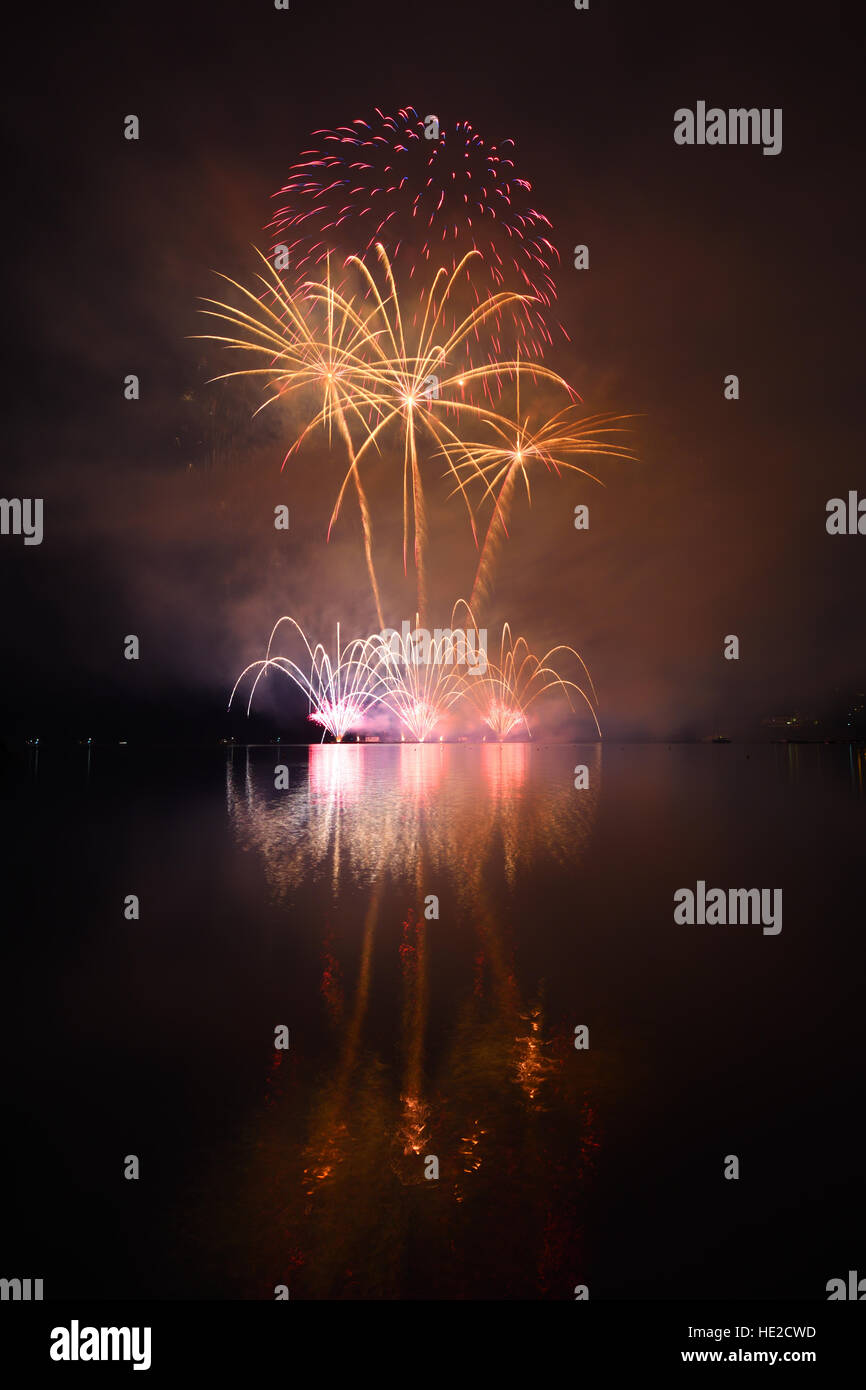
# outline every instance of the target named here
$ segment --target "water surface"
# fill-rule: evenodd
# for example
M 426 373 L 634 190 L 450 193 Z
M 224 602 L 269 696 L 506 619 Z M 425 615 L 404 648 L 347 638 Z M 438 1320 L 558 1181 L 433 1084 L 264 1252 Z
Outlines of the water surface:
M 10 1143 L 4 1149 L 6 1265 L 46 1280 L 46 1296 L 270 1298 L 282 1283 L 294 1298 L 571 1299 L 580 1283 L 596 1298 L 824 1297 L 825 1281 L 862 1263 L 862 995 L 863 750 L 839 746 L 403 745 L 41 752 L 4 796 L 7 886 L 19 905 L 6 916 L 5 1056 L 12 1062 Z M 673 892 L 702 878 L 708 886 L 782 888 L 783 931 L 770 938 L 758 926 L 686 927 L 673 922 Z M 125 1155 L 139 1155 L 141 1180 L 123 1180 Z M 726 1155 L 740 1157 L 740 1181 L 723 1180 Z M 123 919 L 127 894 L 140 897 L 140 921 Z M 289 1028 L 289 1050 L 274 1049 L 276 1026 Z M 588 767 L 589 789 L 574 789 L 576 766 Z M 276 765 L 288 767 L 288 789 L 275 789 Z M 574 1049 L 576 1027 L 588 1028 L 589 1048 Z

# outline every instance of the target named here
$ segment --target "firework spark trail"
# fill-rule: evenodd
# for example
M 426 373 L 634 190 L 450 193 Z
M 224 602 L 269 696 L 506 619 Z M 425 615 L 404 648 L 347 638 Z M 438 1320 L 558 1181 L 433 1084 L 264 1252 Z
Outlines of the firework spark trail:
M 379 625 L 384 627 L 384 621 L 381 597 L 375 570 L 372 547 L 372 522 L 366 495 L 358 471 L 354 447 L 342 408 L 338 406 L 337 411 L 340 432 L 346 445 L 350 463 L 350 471 L 355 487 L 361 514 L 364 541 L 365 557 Z
M 469 252 L 450 274 L 441 267 L 433 277 L 420 325 L 409 330 L 388 254 L 381 245 L 376 247 L 383 285 L 360 258 L 349 257 L 367 291 L 361 299 L 334 288 L 329 269 L 324 281 L 306 283 L 303 297 L 291 295 L 267 262 L 269 277 L 257 277 L 275 304 L 274 309 L 239 286 L 256 315 L 210 300 L 213 308 L 204 312 L 230 323 L 237 331 L 234 337 L 207 335 L 228 347 L 265 355 L 267 366 L 224 374 L 266 376 L 271 393 L 260 408 L 312 384 L 321 394 L 321 404 L 288 450 L 284 463 L 320 425 L 331 435 L 335 425 L 346 447 L 349 463 L 329 521 L 328 535 L 339 516 L 348 486 L 355 487 L 361 512 L 366 561 L 378 619 L 384 625 L 372 550 L 372 520 L 360 469 L 368 450 L 381 451 L 390 425 L 399 428 L 402 439 L 403 564 L 407 573 L 410 537 L 417 576 L 419 613 L 426 617 L 428 532 L 425 494 L 419 445 L 422 435 L 436 447 L 463 498 L 476 544 L 477 532 L 467 484 L 477 477 L 495 500 L 472 597 L 477 602 L 486 592 L 499 543 L 507 530 L 507 517 L 516 476 L 522 475 L 530 491 L 526 464 L 535 458 L 556 469 L 578 466 L 556 458 L 556 451 L 624 454 L 587 432 L 620 417 L 600 417 L 579 423 L 569 418 L 575 392 L 559 374 L 538 363 L 529 368 L 534 380 L 542 379 L 567 393 L 570 405 L 534 433 L 520 414 L 520 383 L 528 368 L 522 358 L 455 370 L 448 368 L 463 341 L 518 295 L 506 291 L 478 303 L 453 331 L 444 326 L 444 314 L 457 278 L 479 255 Z M 517 422 L 465 399 L 465 388 L 493 379 L 515 378 L 517 391 Z M 492 443 L 468 443 L 441 416 L 454 413 L 459 426 L 473 424 L 492 430 Z
M 407 571 L 410 522 L 418 581 L 418 611 L 426 618 L 426 562 L 427 532 L 424 490 L 418 450 L 419 435 L 426 434 L 446 463 L 467 508 L 473 536 L 477 540 L 473 511 L 457 461 L 461 451 L 464 465 L 472 459 L 459 435 L 440 416 L 450 411 L 462 420 L 507 424 L 504 418 L 451 392 L 474 384 L 520 373 L 521 359 L 497 361 L 480 366 L 448 371 L 447 365 L 465 339 L 503 306 L 522 297 L 506 291 L 480 302 L 451 332 L 443 325 L 444 311 L 458 276 L 479 253 L 470 251 L 450 274 L 441 267 L 434 277 L 421 325 L 408 347 L 406 323 L 390 260 L 384 246 L 376 246 L 384 282 L 383 290 L 368 266 L 357 257 L 350 257 L 374 301 L 373 315 L 366 314 L 363 305 L 329 286 L 308 286 L 310 297 L 327 300 L 328 308 L 360 330 L 370 366 L 366 384 L 368 400 L 374 404 L 378 419 L 354 454 L 355 470 L 371 445 L 378 449 L 386 429 L 396 421 L 403 435 L 403 475 L 404 567 Z M 573 395 L 567 381 L 549 368 L 537 363 L 532 373 Z M 348 470 L 331 516 L 334 524 L 352 473 Z M 436 381 L 435 391 L 430 388 L 431 379 Z M 440 380 L 436 373 L 448 373 Z
M 529 710 L 547 690 L 560 689 L 574 711 L 570 691 L 580 696 L 591 713 L 596 730 L 601 738 L 601 730 L 596 711 L 599 699 L 584 660 L 575 649 L 565 644 L 558 644 L 541 657 L 534 655 L 524 637 L 514 639 L 509 622 L 505 622 L 502 627 L 498 662 L 487 657 L 488 671 L 474 682 L 465 684 L 461 693 L 474 704 L 485 724 L 502 740 L 521 726 L 525 729 L 527 737 L 532 738 L 528 717 Z M 583 687 L 561 675 L 550 663 L 559 652 L 575 658 L 585 674 L 590 694 Z M 455 606 L 455 614 L 462 609 L 469 624 L 476 628 L 471 606 L 461 599 Z
M 308 386 L 321 393 L 321 404 L 286 454 L 283 464 L 320 425 L 331 435 L 335 423 L 348 450 L 349 464 L 330 519 L 328 535 L 339 515 L 348 486 L 355 485 L 361 511 L 367 563 L 379 621 L 383 625 L 381 601 L 373 563 L 370 510 L 358 467 L 363 456 L 373 447 L 378 451 L 386 428 L 393 423 L 401 429 L 403 446 L 402 490 L 404 533 L 404 572 L 408 572 L 408 549 L 411 529 L 421 614 L 426 614 L 426 507 L 418 445 L 420 434 L 426 435 L 446 458 L 465 503 L 475 538 L 474 520 L 463 480 L 451 456 L 462 441 L 440 415 L 449 410 L 462 419 L 486 420 L 492 413 L 462 397 L 467 387 L 519 371 L 519 360 L 490 363 L 444 376 L 432 391 L 431 384 L 468 336 L 483 326 L 498 309 L 522 297 L 506 291 L 479 302 L 450 332 L 443 324 L 444 313 L 457 278 L 479 253 L 469 252 L 450 275 L 442 268 L 434 275 L 419 329 L 408 329 L 389 258 L 384 248 L 377 246 L 383 288 L 362 260 L 350 257 L 374 305 L 334 289 L 329 272 L 323 282 L 307 282 L 303 296 L 291 295 L 267 261 L 268 277 L 257 277 L 275 308 L 235 282 L 223 277 L 244 296 L 253 313 L 211 299 L 204 313 L 231 324 L 235 335 L 202 334 L 228 348 L 264 356 L 266 365 L 227 373 L 215 380 L 236 376 L 265 376 L 270 392 L 260 409 Z M 567 383 L 556 373 L 540 365 L 533 372 L 568 390 Z M 362 437 L 358 446 L 352 438 L 352 426 Z M 459 386 L 461 396 L 448 394 Z
M 603 487 L 604 483 L 594 474 L 562 456 L 567 453 L 615 457 L 631 460 L 635 455 L 626 448 L 607 443 L 601 436 L 621 433 L 623 427 L 615 423 L 630 417 L 605 414 L 582 418 L 571 418 L 575 407 L 569 406 L 534 432 L 528 429 L 528 420 L 508 422 L 509 432 L 502 428 L 504 418 L 486 421 L 502 442 L 465 445 L 463 467 L 468 467 L 471 477 L 483 479 L 486 492 L 493 496 L 493 509 L 481 547 L 470 602 L 476 608 L 491 596 L 497 558 L 503 541 L 507 538 L 512 506 L 519 481 L 523 479 L 531 506 L 531 489 L 528 469 L 534 464 L 543 464 L 546 469 L 560 475 L 563 469 L 578 473 Z
M 376 670 L 381 682 L 378 697 L 380 703 L 392 712 L 417 742 L 426 742 L 441 719 L 464 697 L 468 676 L 461 673 L 461 665 L 465 665 L 466 653 L 459 648 L 459 635 L 451 629 L 423 635 L 423 646 L 415 634 L 384 633 L 369 639 L 375 653 Z
M 321 643 L 313 649 L 296 619 L 283 615 L 275 625 L 270 636 L 265 658 L 249 664 L 237 678 L 229 700 L 229 710 L 241 683 L 249 673 L 255 671 L 247 706 L 248 716 L 260 680 L 271 668 L 282 672 L 307 696 L 310 712 L 307 718 L 323 727 L 322 738 L 328 731 L 339 743 L 349 730 L 358 728 L 371 705 L 375 703 L 382 681 L 376 669 L 378 647 L 368 639 L 353 639 L 347 648 L 341 650 L 339 622 L 337 626 L 336 657 L 334 663 Z M 270 655 L 276 634 L 282 623 L 288 623 L 299 635 L 309 656 L 310 665 L 307 671 L 288 657 Z
M 493 509 L 481 549 L 469 606 L 474 612 L 491 593 L 496 560 L 503 540 L 507 537 L 512 503 L 518 482 L 522 477 L 531 506 L 530 467 L 539 463 L 560 477 L 562 469 L 576 472 L 604 486 L 594 474 L 570 461 L 566 455 L 585 454 L 634 459 L 632 450 L 606 440 L 604 436 L 622 433 L 623 427 L 617 422 L 630 418 L 624 415 L 602 414 L 581 418 L 576 415 L 576 406 L 573 401 L 536 429 L 530 428 L 530 417 L 521 415 L 520 390 L 521 373 L 519 363 L 515 372 L 516 407 L 514 420 L 487 412 L 482 423 L 493 432 L 494 442 L 466 443 L 458 446 L 463 458 L 456 468 L 467 470 L 470 480 L 481 479 L 493 501 Z
M 265 377 L 272 392 L 255 413 L 305 387 L 316 387 L 323 405 L 283 458 L 282 468 L 313 428 L 323 424 L 330 440 L 335 423 L 349 455 L 349 473 L 355 487 L 361 515 L 366 563 L 379 625 L 384 625 L 380 592 L 373 559 L 372 524 L 369 505 L 355 462 L 354 446 L 345 415 L 356 413 L 366 426 L 362 406 L 370 414 L 375 411 L 375 403 L 365 390 L 366 364 L 357 351 L 362 334 L 357 327 L 349 328 L 346 318 L 335 314 L 333 301 L 329 298 L 330 267 L 328 263 L 325 282 L 316 288 L 324 291 L 325 314 L 323 331 L 316 331 L 311 321 L 310 304 L 287 293 L 279 274 L 261 253 L 257 253 L 269 275 L 256 277 L 265 290 L 260 297 L 228 277 L 220 276 L 241 294 L 256 312 L 247 312 L 213 299 L 203 299 L 214 308 L 201 311 L 206 315 L 230 323 L 242 336 L 197 335 L 232 349 L 263 356 L 268 365 L 223 374 L 213 380 L 223 380 L 237 376 Z
M 380 242 L 411 279 L 425 271 L 431 260 L 456 266 L 467 250 L 477 249 L 484 255 L 488 294 L 514 288 L 529 297 L 512 307 L 511 317 L 529 355 L 539 360 L 552 340 L 549 311 L 557 295 L 552 270 L 558 259 L 550 220 L 530 204 L 531 184 L 515 172 L 513 140 L 488 145 L 467 121 L 439 122 L 438 139 L 426 139 L 427 121 L 410 106 L 390 116 L 377 109 L 372 120 L 316 132 L 321 146 L 305 151 L 274 198 L 287 200 L 277 210 L 268 228 L 276 245 L 287 245 L 300 284 L 329 255 L 367 257 Z M 466 295 L 478 295 L 477 289 L 467 282 Z M 502 313 L 496 313 L 497 331 L 502 332 Z
M 480 412 L 472 403 L 439 397 L 458 379 L 464 387 L 467 379 L 482 380 L 494 374 L 494 367 L 479 368 L 438 384 L 434 395 L 428 386 L 465 338 L 496 311 L 497 305 L 518 297 L 501 294 L 479 304 L 442 343 L 436 341 L 444 309 L 458 275 L 474 253 L 468 254 L 450 276 L 441 268 L 435 275 L 413 352 L 407 350 L 406 327 L 392 267 L 384 247 L 376 246 L 385 281 L 384 294 L 366 264 L 355 256 L 349 259 L 364 279 L 375 304 L 374 316 L 366 322 L 357 303 L 328 288 L 324 293 L 331 313 L 335 305 L 340 313 L 365 331 L 371 364 L 369 381 L 379 419 L 355 455 L 355 467 L 370 444 L 379 447 L 379 436 L 391 422 L 399 422 L 403 438 L 402 494 L 404 535 L 403 550 L 404 573 L 407 569 L 410 517 L 413 536 L 413 555 L 418 578 L 418 608 L 426 618 L 427 598 L 426 565 L 427 529 L 425 499 L 418 454 L 418 431 L 425 428 L 445 453 L 458 442 L 455 432 L 434 416 L 433 408 L 441 403 L 468 414 Z M 348 473 L 332 513 L 332 524 L 338 516 L 348 479 Z M 440 298 L 436 292 L 442 279 L 446 281 Z M 466 502 L 475 535 L 472 511 Z

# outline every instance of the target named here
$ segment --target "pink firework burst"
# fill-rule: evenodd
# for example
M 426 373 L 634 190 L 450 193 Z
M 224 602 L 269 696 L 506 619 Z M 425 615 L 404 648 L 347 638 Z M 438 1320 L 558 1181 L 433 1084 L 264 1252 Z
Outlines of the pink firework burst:
M 329 255 L 341 260 L 354 253 L 365 259 L 378 241 L 385 247 L 396 271 L 412 280 L 424 267 L 453 269 L 468 251 L 479 251 L 489 283 L 479 286 L 477 272 L 466 286 L 467 297 L 509 290 L 533 297 L 514 312 L 513 319 L 525 356 L 540 358 L 552 338 L 550 312 L 556 296 L 553 271 L 558 258 L 551 221 L 533 205 L 531 183 L 516 172 L 513 139 L 489 145 L 468 121 L 438 122 L 408 106 L 392 116 L 377 109 L 371 121 L 357 119 L 349 125 L 315 132 L 319 144 L 304 152 L 275 196 L 280 203 L 268 228 L 276 245 L 287 245 L 291 268 L 299 284 L 317 276 Z M 496 332 L 491 347 L 500 356 L 505 349 Z
M 350 699 L 343 699 L 332 702 L 325 700 L 315 709 L 309 713 L 308 720 L 319 724 L 339 742 L 351 730 L 358 727 L 362 722 L 365 711 L 361 704 Z

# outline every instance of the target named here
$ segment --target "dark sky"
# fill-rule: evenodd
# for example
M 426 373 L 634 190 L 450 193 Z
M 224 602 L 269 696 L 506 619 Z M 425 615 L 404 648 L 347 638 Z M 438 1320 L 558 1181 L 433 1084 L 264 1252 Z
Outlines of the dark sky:
M 577 646 L 594 674 L 605 730 L 625 737 L 752 733 L 765 716 L 795 710 L 825 715 L 866 685 L 862 619 L 866 537 L 828 537 L 825 503 L 866 485 L 860 438 L 862 181 L 854 9 L 752 0 L 720 4 L 596 0 L 581 14 L 567 1 L 341 5 L 295 0 L 286 14 L 265 3 L 177 3 L 71 7 L 32 17 L 12 42 L 4 105 L 15 158 L 7 204 L 8 397 L 2 496 L 45 498 L 45 541 L 37 548 L 0 536 L 6 665 L 1 734 L 224 730 L 223 705 L 238 669 L 260 653 L 274 619 L 289 611 L 325 641 L 336 624 L 373 630 L 354 514 L 323 544 L 338 475 L 321 441 L 280 476 L 288 419 L 249 419 L 254 404 L 241 389 L 209 386 L 213 350 L 188 338 L 202 329 L 196 297 L 215 293 L 214 269 L 248 281 L 271 199 L 314 129 L 410 104 L 445 121 L 466 118 L 490 141 L 509 136 L 561 252 L 558 313 L 573 342 L 549 361 L 577 385 L 588 410 L 634 413 L 637 462 L 606 462 L 603 489 L 572 479 L 542 481 L 515 521 L 493 607 L 542 649 L 561 641 Z M 675 145 L 674 110 L 697 104 L 783 108 L 783 152 Z M 472 583 L 472 546 L 462 515 L 436 507 L 433 555 L 438 619 Z M 399 536 L 397 492 L 380 502 L 382 542 Z M 590 271 L 574 271 L 569 250 L 579 242 L 590 246 Z M 291 507 L 290 536 L 272 531 L 275 503 Z M 141 375 L 142 401 L 123 402 L 126 373 Z M 397 620 L 412 609 L 395 579 L 389 602 Z M 142 660 L 121 659 L 125 634 L 141 636 Z M 575 503 L 590 504 L 590 531 L 573 531 Z M 141 141 L 123 140 L 123 116 L 140 115 Z M 739 663 L 721 657 L 727 633 L 741 638 Z M 722 399 L 726 374 L 740 376 L 741 400 Z

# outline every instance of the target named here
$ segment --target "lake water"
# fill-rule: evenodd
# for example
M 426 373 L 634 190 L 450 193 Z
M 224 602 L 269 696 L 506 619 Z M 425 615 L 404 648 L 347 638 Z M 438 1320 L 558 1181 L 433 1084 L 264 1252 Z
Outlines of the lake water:
M 863 1023 L 864 750 L 846 746 L 411 744 L 54 753 L 45 748 L 5 784 L 4 1047 L 8 1076 L 3 1273 L 44 1277 L 46 1297 L 272 1298 L 278 1284 L 300 1299 L 571 1299 L 581 1283 L 593 1298 L 823 1298 L 826 1280 L 863 1265 Z M 673 893 L 701 880 L 709 887 L 783 889 L 783 930 L 767 936 L 759 925 L 677 925 Z M 140 898 L 140 920 L 123 918 L 128 894 Z M 126 1156 L 139 1157 L 140 1180 L 124 1180 Z M 724 1179 L 727 1155 L 739 1157 L 740 1179 Z M 288 789 L 275 789 L 275 764 L 288 767 Z M 289 1050 L 274 1048 L 277 1026 L 289 1029 Z M 576 766 L 588 768 L 589 788 L 574 789 Z M 589 1048 L 574 1047 L 578 1027 L 587 1028 Z

